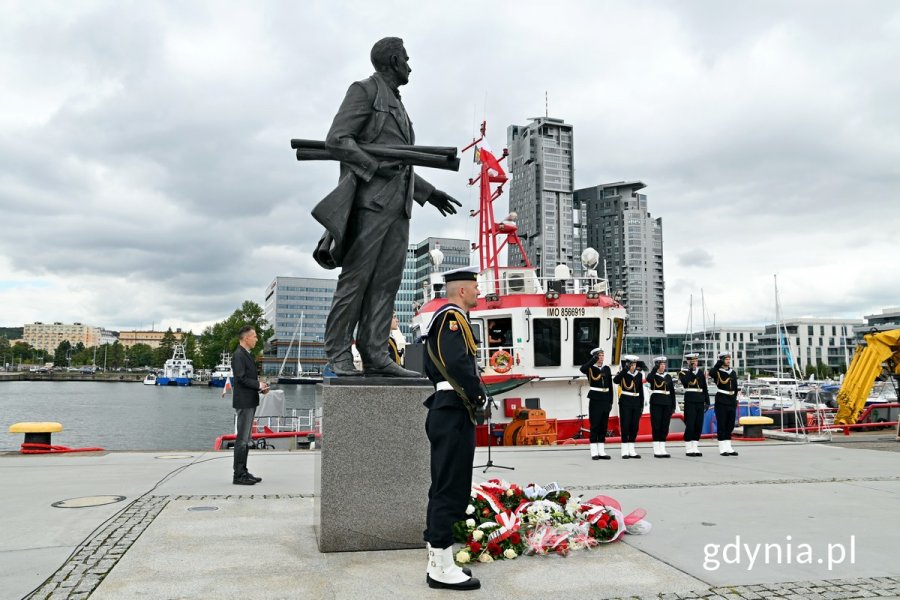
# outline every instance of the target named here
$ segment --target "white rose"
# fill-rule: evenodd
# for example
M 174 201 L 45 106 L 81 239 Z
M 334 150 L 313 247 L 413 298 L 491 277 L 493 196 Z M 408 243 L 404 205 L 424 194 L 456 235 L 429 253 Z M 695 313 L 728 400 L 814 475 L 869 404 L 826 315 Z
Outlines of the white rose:
M 478 560 L 483 563 L 490 563 L 494 561 L 493 557 L 487 552 L 485 552 L 479 556 Z
M 476 524 L 475 520 L 470 518 L 471 519 L 467 519 L 465 523 L 468 528 L 473 528 L 477 525 Z
M 472 534 L 472 537 L 474 541 L 479 541 L 484 537 L 484 533 L 481 529 L 476 529 Z
M 465 511 L 467 515 L 470 515 L 474 513 L 476 509 L 475 508 L 474 506 L 470 504 L 470 505 L 467 506 L 466 511 Z
M 507 496 L 510 497 L 514 495 L 514 491 L 512 489 L 508 489 L 506 493 Z
M 456 554 L 455 559 L 457 563 L 464 564 L 470 562 L 471 558 L 470 554 L 467 550 L 463 549 Z
M 506 549 L 503 554 L 505 558 L 509 559 L 513 559 L 517 557 L 518 556 L 516 552 L 512 549 Z

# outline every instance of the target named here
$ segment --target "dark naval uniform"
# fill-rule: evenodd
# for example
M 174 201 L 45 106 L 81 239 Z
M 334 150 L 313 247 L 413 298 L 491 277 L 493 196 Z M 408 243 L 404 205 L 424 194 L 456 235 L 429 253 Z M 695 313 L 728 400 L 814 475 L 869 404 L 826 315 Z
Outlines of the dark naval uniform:
M 398 347 L 396 342 L 392 337 L 388 337 L 388 353 L 392 361 L 399 365 L 402 365 L 402 351 Z
M 717 440 L 722 441 L 731 440 L 735 422 L 737 403 L 737 395 L 738 389 L 737 374 L 733 369 L 721 367 L 721 362 L 717 362 L 711 374 L 718 389 L 715 398 L 715 412 L 717 424 Z
M 613 382 L 620 386 L 619 397 L 619 407 L 621 438 L 623 444 L 633 444 L 637 436 L 644 405 L 643 374 L 638 368 L 633 374 L 623 369 L 614 376 Z
M 675 391 L 673 381 L 669 373 L 661 374 L 654 371 L 647 377 L 650 388 L 650 415 L 652 430 L 652 438 L 654 442 L 665 442 L 668 436 L 671 417 L 675 410 Z
M 685 390 L 684 397 L 684 417 L 685 425 L 684 442 L 699 441 L 702 430 L 704 415 L 710 403 L 705 371 L 701 368 L 694 370 L 686 367 L 677 374 Z
M 604 443 L 608 426 L 608 422 L 613 400 L 611 368 L 606 364 L 599 368 L 596 364 L 596 355 L 592 354 L 589 360 L 579 370 L 587 376 L 589 384 L 588 396 L 589 400 L 590 437 L 590 443 Z
M 431 450 L 431 480 L 424 538 L 433 548 L 448 548 L 453 544 L 452 525 L 465 517 L 471 491 L 475 444 L 475 429 L 474 408 L 483 404 L 484 398 L 475 358 L 477 344 L 464 310 L 453 304 L 448 304 L 436 313 L 429 328 L 426 344 L 427 349 L 424 364 L 425 374 L 435 384 L 436 390 L 424 403 L 429 410 L 426 422 L 426 431 Z

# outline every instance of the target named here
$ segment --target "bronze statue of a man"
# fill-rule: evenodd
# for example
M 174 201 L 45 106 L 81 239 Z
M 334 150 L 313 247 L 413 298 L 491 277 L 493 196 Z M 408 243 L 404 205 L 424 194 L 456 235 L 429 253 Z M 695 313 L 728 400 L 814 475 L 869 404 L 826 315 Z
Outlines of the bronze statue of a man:
M 330 153 L 340 160 L 340 184 L 317 208 L 341 205 L 346 223 L 339 239 L 326 234 L 314 254 L 322 267 L 342 267 L 326 327 L 324 348 L 332 370 L 339 376 L 359 375 L 353 364 L 351 349 L 354 333 L 366 376 L 420 377 L 418 373 L 404 369 L 392 360 L 387 351 L 395 298 L 401 282 L 407 249 L 413 200 L 422 205 L 431 203 L 445 216 L 456 213 L 458 201 L 414 174 L 413 168 L 398 161 L 380 161 L 360 148 L 359 144 L 389 144 L 412 145 L 415 139 L 411 122 L 402 103 L 398 88 L 409 82 L 409 57 L 400 38 L 389 37 L 376 42 L 371 51 L 371 61 L 376 70 L 373 75 L 350 86 L 327 135 L 325 144 Z

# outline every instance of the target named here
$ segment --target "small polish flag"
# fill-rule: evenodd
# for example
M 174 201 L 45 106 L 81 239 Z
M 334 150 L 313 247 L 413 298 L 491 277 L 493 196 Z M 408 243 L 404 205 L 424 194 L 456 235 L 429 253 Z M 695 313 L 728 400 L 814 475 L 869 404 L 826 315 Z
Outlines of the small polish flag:
M 486 140 L 482 140 L 482 144 L 481 147 L 476 147 L 475 156 L 476 162 L 485 164 L 488 168 L 489 174 L 493 177 L 506 178 L 506 173 L 500 165 L 498 160 L 492 151 Z
M 223 388 L 223 391 L 221 395 L 224 398 L 226 394 L 227 393 L 232 390 L 232 385 L 230 380 L 230 376 L 226 378 L 226 382 Z

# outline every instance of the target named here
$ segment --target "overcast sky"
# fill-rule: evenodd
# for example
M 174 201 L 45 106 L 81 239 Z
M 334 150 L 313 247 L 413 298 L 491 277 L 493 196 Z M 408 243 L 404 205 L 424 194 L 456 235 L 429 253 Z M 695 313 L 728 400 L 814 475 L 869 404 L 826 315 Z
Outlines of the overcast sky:
M 375 41 L 390 34 L 404 38 L 413 71 L 402 96 L 421 144 L 464 146 L 486 118 L 493 148 L 506 146 L 506 127 L 545 114 L 545 91 L 551 115 L 574 125 L 576 188 L 621 180 L 642 180 L 653 217 L 663 217 L 667 331 L 685 331 L 691 294 L 719 324 L 761 324 L 774 321 L 773 275 L 777 274 L 784 316 L 854 317 L 900 305 L 900 265 L 896 262 L 900 224 L 900 4 L 891 1 L 725 2 L 245 2 L 25 2 L 0 3 L 0 326 L 40 321 L 76 321 L 115 329 L 141 327 L 201 328 L 227 316 L 246 298 L 262 304 L 264 289 L 276 275 L 336 277 L 315 264 L 309 255 L 321 231 L 308 212 L 337 182 L 335 163 L 297 163 L 288 145 L 291 137 L 323 138 L 349 84 L 370 75 L 369 50 Z M 459 173 L 418 172 L 464 203 L 465 212 L 445 220 L 430 205 L 413 212 L 411 242 L 432 235 L 474 239 L 476 192 L 465 185 L 472 164 L 465 160 Z M 694 331 L 702 319 L 695 308 Z

